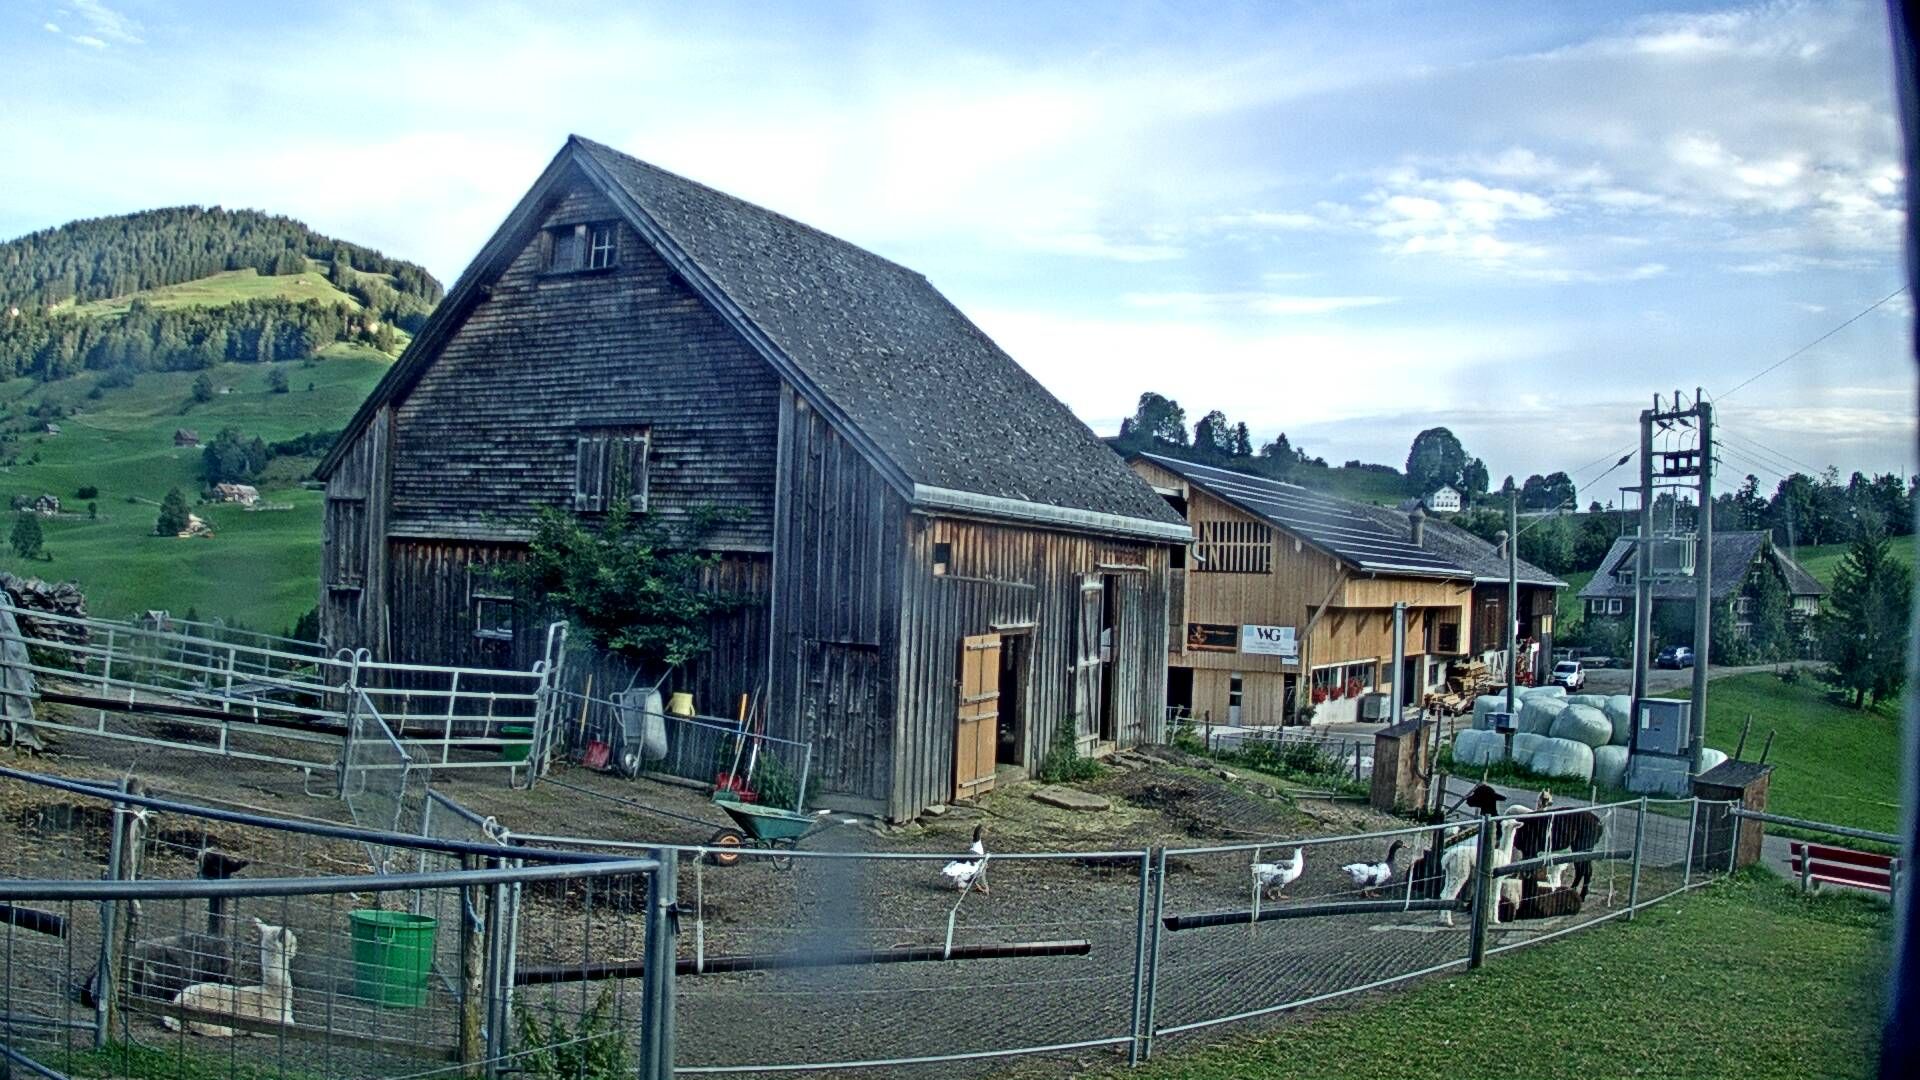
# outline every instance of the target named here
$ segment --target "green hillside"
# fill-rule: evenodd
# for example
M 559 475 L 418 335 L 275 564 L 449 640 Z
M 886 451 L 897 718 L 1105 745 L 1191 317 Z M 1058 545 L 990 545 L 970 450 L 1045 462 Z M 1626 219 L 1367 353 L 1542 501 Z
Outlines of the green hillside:
M 0 567 L 18 574 L 79 581 L 97 615 L 122 617 L 144 608 L 188 609 L 277 632 L 315 604 L 323 495 L 300 486 L 314 459 L 274 459 L 260 482 L 263 502 L 290 505 L 291 509 L 248 511 L 228 505 L 194 507 L 215 531 L 211 538 L 185 539 L 152 536 L 158 501 L 174 486 L 194 498 L 202 488 L 201 449 L 174 447 L 175 429 L 190 428 L 208 442 L 228 426 L 270 442 L 341 428 L 388 367 L 387 357 L 366 347 L 334 343 L 314 360 L 263 364 L 222 364 L 207 372 L 217 391 L 208 403 L 192 402 L 192 385 L 199 372 L 152 372 L 89 396 L 102 377 L 94 372 L 50 384 L 22 378 L 0 383 L 0 429 L 17 434 L 3 451 L 13 464 L 0 466 L 0 499 L 53 493 L 63 502 L 61 516 L 41 519 L 49 560 L 22 561 L 10 548 L 0 554 Z M 61 406 L 58 435 L 43 433 L 26 412 L 47 402 Z M 96 519 L 76 493 L 85 485 L 98 487 Z M 268 378 L 274 369 L 285 373 L 290 392 L 272 394 Z
M 1796 561 L 1823 585 L 1831 589 L 1835 572 L 1847 553 L 1848 545 L 1844 543 L 1802 546 L 1793 552 Z M 1914 564 L 1914 543 L 1911 537 L 1894 537 L 1891 544 L 1891 550 L 1894 557 L 1911 568 Z
M 285 275 L 262 275 L 252 267 L 238 270 L 223 271 L 192 281 L 147 289 L 122 297 L 98 300 L 58 309 L 62 312 L 88 316 L 122 315 L 129 310 L 137 298 L 160 310 L 188 307 L 213 307 L 256 299 L 312 300 L 327 304 L 343 304 L 357 311 L 362 306 L 358 298 L 335 287 L 325 273 L 314 270 Z

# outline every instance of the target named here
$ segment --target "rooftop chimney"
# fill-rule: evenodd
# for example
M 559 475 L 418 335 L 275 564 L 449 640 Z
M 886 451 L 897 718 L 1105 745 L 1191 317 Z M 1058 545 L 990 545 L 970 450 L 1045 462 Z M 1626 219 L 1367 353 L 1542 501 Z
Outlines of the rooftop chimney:
M 1426 513 L 1423 504 L 1416 504 L 1409 514 L 1409 518 L 1411 530 L 1411 542 L 1416 547 L 1424 547 L 1424 532 Z

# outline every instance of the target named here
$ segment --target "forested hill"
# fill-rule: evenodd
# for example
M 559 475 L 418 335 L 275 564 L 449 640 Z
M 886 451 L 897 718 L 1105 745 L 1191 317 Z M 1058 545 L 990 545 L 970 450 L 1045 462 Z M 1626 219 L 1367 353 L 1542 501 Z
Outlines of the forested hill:
M 389 278 L 382 286 L 429 309 L 442 297 L 442 285 L 419 265 L 388 257 L 378 251 L 320 235 L 293 218 L 255 211 L 185 206 L 76 221 L 0 244 L 0 305 L 45 310 L 64 304 L 110 299 L 251 267 L 262 275 L 287 275 L 309 270 L 310 260 L 332 261 L 343 253 L 352 269 Z
M 53 381 L 86 370 L 126 372 L 204 368 L 224 361 L 249 362 L 305 358 L 336 342 L 362 342 L 392 354 L 443 297 L 442 285 L 422 267 L 318 232 L 291 218 L 254 211 L 188 206 L 73 222 L 0 244 L 0 379 L 26 375 Z

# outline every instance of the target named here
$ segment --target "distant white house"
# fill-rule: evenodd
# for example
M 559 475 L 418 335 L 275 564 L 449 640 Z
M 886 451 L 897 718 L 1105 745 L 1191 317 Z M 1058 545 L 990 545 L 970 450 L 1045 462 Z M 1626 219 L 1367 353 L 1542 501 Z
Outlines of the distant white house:
M 1462 508 L 1462 497 L 1460 492 L 1450 485 L 1443 485 L 1423 499 L 1426 509 L 1435 513 L 1458 513 Z
M 214 492 L 217 501 L 237 504 L 250 507 L 257 503 L 259 497 L 257 489 L 251 485 L 232 483 L 220 483 L 215 485 Z

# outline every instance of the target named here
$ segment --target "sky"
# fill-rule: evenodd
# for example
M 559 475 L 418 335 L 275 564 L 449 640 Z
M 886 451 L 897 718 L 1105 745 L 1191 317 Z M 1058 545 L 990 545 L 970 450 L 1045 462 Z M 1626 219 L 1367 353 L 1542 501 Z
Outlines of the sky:
M 1211 408 L 1329 459 L 1403 463 L 1415 432 L 1446 425 L 1500 478 L 1563 470 L 1604 503 L 1632 470 L 1599 475 L 1637 441 L 1637 415 L 1656 395 L 1705 388 L 1725 434 L 1720 483 L 1821 468 L 1911 471 L 1917 388 L 1905 351 L 1914 306 L 1900 290 L 1904 171 L 1882 6 L 1864 1 L 1733 5 L 1472 3 L 624 3 L 193 3 L 186 0 L 6 0 L 0 10 L 0 238 L 90 216 L 187 203 L 262 208 L 423 264 L 450 284 L 572 131 L 797 218 L 918 269 L 1098 432 L 1111 433 L 1148 389 L 1178 399 L 1193 420 Z M 1881 300 L 1882 305 L 1771 373 L 1747 380 Z

